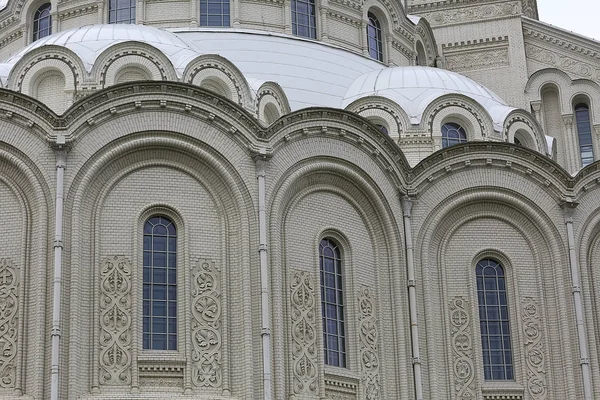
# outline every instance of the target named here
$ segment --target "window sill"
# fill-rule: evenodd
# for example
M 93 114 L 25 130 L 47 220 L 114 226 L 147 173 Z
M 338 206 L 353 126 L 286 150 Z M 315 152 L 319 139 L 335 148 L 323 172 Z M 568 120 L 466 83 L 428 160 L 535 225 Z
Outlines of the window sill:
M 514 381 L 485 381 L 482 387 L 482 392 L 484 400 L 521 400 L 524 396 L 524 389 L 522 385 Z
M 343 368 L 329 366 L 325 366 L 325 389 L 327 394 L 345 396 L 350 396 L 357 399 L 358 391 L 359 378 L 357 374 L 350 370 Z

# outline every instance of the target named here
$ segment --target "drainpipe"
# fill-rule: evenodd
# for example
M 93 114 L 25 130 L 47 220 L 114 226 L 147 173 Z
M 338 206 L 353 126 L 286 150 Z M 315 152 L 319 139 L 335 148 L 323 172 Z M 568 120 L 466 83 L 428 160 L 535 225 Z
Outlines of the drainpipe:
M 266 149 L 261 147 L 257 158 L 255 158 L 257 168 L 258 196 L 259 242 L 259 254 L 261 289 L 261 332 L 262 344 L 263 366 L 263 400 L 271 400 L 271 356 L 270 352 L 271 348 L 271 335 L 270 326 L 271 322 L 270 309 L 270 280 L 267 258 L 267 231 L 266 208 L 266 201 L 265 166 L 267 158 Z
M 587 338 L 586 338 L 583 314 L 579 273 L 579 268 L 575 245 L 573 223 L 573 216 L 574 208 L 579 204 L 569 201 L 562 205 L 565 213 L 565 221 L 567 232 L 570 265 L 572 281 L 572 290 L 574 302 L 579 346 L 580 352 L 580 362 L 584 392 L 584 400 L 593 400 L 592 393 L 590 370 Z
M 413 202 L 408 196 L 403 196 L 401 201 L 403 212 L 403 220 L 405 239 L 407 267 L 410 318 L 412 346 L 414 382 L 415 388 L 416 400 L 422 400 L 423 398 L 421 365 L 419 343 L 419 335 L 417 317 L 417 307 L 416 286 L 414 260 L 411 220 L 411 213 Z
M 61 334 L 60 329 L 61 278 L 63 241 L 62 240 L 63 200 L 64 180 L 63 182 L 67 150 L 65 144 L 65 137 L 59 134 L 56 139 L 55 147 L 56 161 L 56 189 L 55 222 L 54 253 L 53 303 L 53 307 L 51 337 L 51 400 L 58 400 L 59 382 L 59 368 L 60 338 Z

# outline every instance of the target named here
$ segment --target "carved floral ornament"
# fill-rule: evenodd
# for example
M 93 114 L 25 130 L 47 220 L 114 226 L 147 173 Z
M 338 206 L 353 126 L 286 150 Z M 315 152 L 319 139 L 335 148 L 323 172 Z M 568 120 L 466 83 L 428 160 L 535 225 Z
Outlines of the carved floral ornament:
M 519 1 L 510 1 L 494 4 L 489 4 L 460 9 L 452 9 L 421 14 L 434 26 L 447 25 L 494 18 L 508 16 L 517 15 L 521 12 Z
M 359 293 L 358 299 L 359 309 L 359 335 L 361 344 L 360 346 L 361 378 L 364 385 L 364 399 L 369 400 L 377 400 L 382 398 L 381 390 L 380 365 L 378 350 L 379 334 L 375 312 L 374 301 L 372 295 L 372 289 L 366 287 L 362 287 Z
M 525 336 L 525 348 L 527 364 L 527 389 L 532 399 L 537 400 L 545 400 L 547 397 L 547 389 L 545 365 L 545 351 L 542 339 L 539 306 L 532 297 L 526 297 L 523 302 L 523 332 Z
M 472 335 L 471 318 L 469 312 L 469 303 L 461 297 L 455 297 L 450 302 L 450 311 L 451 344 L 453 356 L 454 392 L 452 398 L 458 400 L 472 400 L 476 399 L 474 383 L 474 372 Z
M 531 44 L 526 44 L 525 47 L 526 56 L 531 59 L 541 63 L 567 72 L 580 77 L 591 79 L 595 81 L 600 81 L 600 67 L 568 56 L 559 54 L 552 50 L 545 49 L 541 47 Z
M 0 259 L 0 388 L 11 388 L 15 386 L 17 367 L 17 351 L 18 329 L 18 303 L 19 273 L 18 269 L 7 259 Z

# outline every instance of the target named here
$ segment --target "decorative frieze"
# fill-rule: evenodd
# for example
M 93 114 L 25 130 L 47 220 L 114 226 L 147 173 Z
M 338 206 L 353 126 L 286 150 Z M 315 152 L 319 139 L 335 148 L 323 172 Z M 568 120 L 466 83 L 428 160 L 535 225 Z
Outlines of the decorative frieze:
M 316 302 L 314 282 L 310 274 L 304 271 L 292 271 L 290 278 L 290 302 L 292 327 L 291 331 L 292 341 L 293 392 L 297 394 L 307 393 L 318 395 L 317 342 L 316 319 Z
M 525 297 L 523 304 L 523 331 L 525 339 L 525 352 L 527 363 L 527 388 L 532 400 L 545 400 L 547 397 L 547 388 L 545 364 L 545 353 L 542 339 L 539 306 L 532 297 Z
M 15 386 L 16 374 L 16 364 L 18 332 L 18 304 L 19 270 L 7 259 L 0 259 L 0 388 L 11 388 Z
M 520 14 L 521 10 L 519 1 L 509 1 L 493 4 L 487 4 L 457 9 L 449 9 L 437 11 L 429 13 L 420 13 L 420 15 L 428 20 L 433 27 L 438 26 L 478 21 L 500 17 L 515 16 Z
M 223 368 L 222 363 L 222 314 L 221 291 L 221 278 L 220 273 L 212 261 L 200 258 L 192 269 L 191 289 L 192 333 L 192 381 L 196 386 L 209 387 L 220 387 L 222 383 Z
M 375 313 L 375 308 L 371 289 L 363 286 L 360 290 L 358 298 L 360 350 L 360 358 L 361 378 L 363 382 L 364 390 L 364 399 L 369 400 L 376 400 L 381 398 L 380 364 L 378 350 L 379 335 Z
M 458 54 L 445 56 L 447 69 L 454 71 L 462 71 L 477 70 L 502 67 L 510 65 L 509 58 L 509 52 L 508 48 L 503 48 L 499 49 L 494 49 L 478 51 L 474 51 Z
M 108 257 L 100 266 L 100 355 L 99 359 L 100 365 L 99 383 L 105 385 L 127 385 L 131 382 L 132 339 L 131 324 L 132 326 L 131 303 L 131 263 L 127 258 L 120 256 Z
M 453 357 L 453 363 L 454 387 L 453 399 L 462 400 L 470 400 L 475 399 L 474 374 L 473 352 L 471 318 L 468 310 L 469 306 L 468 302 L 461 297 L 455 297 L 450 302 L 450 311 L 451 342 Z
M 526 57 L 530 59 L 541 63 L 567 72 L 584 78 L 600 81 L 600 68 L 596 65 L 589 63 L 587 63 L 569 56 L 559 54 L 552 50 L 545 49 L 532 44 L 526 44 L 525 47 Z

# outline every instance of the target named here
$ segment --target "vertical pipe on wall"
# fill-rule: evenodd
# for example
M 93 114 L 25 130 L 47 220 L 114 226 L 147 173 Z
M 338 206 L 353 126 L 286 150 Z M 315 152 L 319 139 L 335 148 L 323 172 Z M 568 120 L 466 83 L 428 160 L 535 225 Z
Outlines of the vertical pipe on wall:
M 403 220 L 406 251 L 407 269 L 409 300 L 409 304 L 411 331 L 412 352 L 413 360 L 412 359 L 414 378 L 416 400 L 423 400 L 422 378 L 419 343 L 419 336 L 417 316 L 417 307 L 416 286 L 412 235 L 411 218 L 411 213 L 413 202 L 408 196 L 403 196 L 401 201 L 403 212 Z
M 257 169 L 258 191 L 258 205 L 259 235 L 259 254 L 261 289 L 261 329 L 263 364 L 263 400 L 271 400 L 271 358 L 270 349 L 271 345 L 270 330 L 271 319 L 270 312 L 270 288 L 269 279 L 270 279 L 267 261 L 267 236 L 266 203 L 265 163 L 264 159 L 260 158 L 256 160 Z M 262 148 L 261 153 L 266 152 Z
M 570 266 L 572 281 L 572 291 L 574 302 L 576 322 L 578 337 L 578 341 L 580 352 L 580 362 L 584 393 L 584 400 L 593 400 L 592 391 L 590 369 L 587 339 L 585 333 L 585 328 L 583 314 L 579 273 L 579 267 L 575 245 L 573 223 L 573 214 L 575 203 L 569 202 L 562 205 L 565 212 L 565 224 L 566 224 Z
M 66 156 L 65 139 L 63 135 L 58 135 L 55 148 L 56 158 L 56 184 L 55 219 L 54 256 L 53 300 L 52 326 L 51 333 L 51 400 L 58 400 L 59 382 L 59 371 L 60 339 L 61 334 L 60 329 L 61 282 L 62 280 L 62 252 L 63 248 L 62 233 L 63 207 L 64 173 L 66 162 Z

